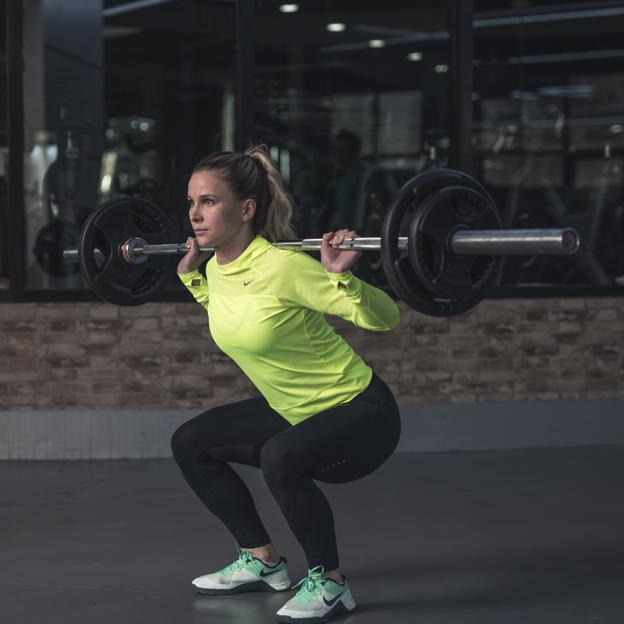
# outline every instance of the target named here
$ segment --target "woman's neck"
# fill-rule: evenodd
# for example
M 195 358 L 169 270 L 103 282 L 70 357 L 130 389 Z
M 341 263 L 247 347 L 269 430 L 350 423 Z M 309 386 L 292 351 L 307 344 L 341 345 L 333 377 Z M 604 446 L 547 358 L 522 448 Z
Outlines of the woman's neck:
M 245 250 L 254 239 L 256 235 L 253 231 L 244 230 L 235 237 L 222 244 L 215 248 L 216 260 L 219 265 L 227 264 L 237 259 Z

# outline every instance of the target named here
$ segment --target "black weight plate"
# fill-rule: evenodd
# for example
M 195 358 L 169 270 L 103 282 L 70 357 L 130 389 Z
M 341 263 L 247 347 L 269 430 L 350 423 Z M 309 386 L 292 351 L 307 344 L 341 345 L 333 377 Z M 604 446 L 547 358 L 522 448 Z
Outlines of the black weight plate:
M 413 269 L 410 259 L 407 254 L 398 248 L 398 236 L 406 234 L 411 220 L 423 201 L 430 195 L 444 188 L 452 186 L 465 186 L 487 194 L 478 183 L 468 176 L 458 171 L 443 169 L 437 169 L 424 172 L 411 179 L 400 189 L 383 222 L 381 236 L 382 240 L 381 255 L 384 268 L 388 281 L 396 294 L 415 310 L 431 316 L 447 317 L 463 313 L 478 304 L 482 297 L 453 300 L 437 297 L 421 284 Z
M 410 224 L 409 243 L 409 255 L 412 266 L 422 285 L 434 295 L 448 300 L 471 299 L 486 296 L 494 286 L 498 267 L 498 256 L 455 255 L 451 248 L 451 237 L 459 229 L 486 230 L 497 230 L 501 228 L 501 221 L 496 208 L 489 197 L 468 186 L 449 186 L 430 194 L 417 209 Z
M 168 216 L 159 208 L 149 201 L 136 197 L 121 197 L 107 201 L 90 214 L 83 225 L 79 244 L 80 264 L 83 277 L 88 284 L 101 298 L 114 304 L 126 306 L 139 305 L 151 300 L 162 292 L 166 286 L 172 267 L 172 259 L 165 256 L 150 256 L 146 262 L 141 264 L 129 264 L 121 257 L 120 246 L 130 238 L 140 237 L 150 244 L 170 243 L 174 236 L 174 228 Z M 100 262 L 96 261 L 93 254 L 95 247 L 104 253 L 104 260 Z
M 53 220 L 41 229 L 37 235 L 33 252 L 37 262 L 43 271 L 54 277 L 65 277 L 76 273 L 80 270 L 78 264 L 65 262 L 63 256 L 63 249 L 77 246 L 80 236 L 80 230 L 76 224 L 60 220 Z

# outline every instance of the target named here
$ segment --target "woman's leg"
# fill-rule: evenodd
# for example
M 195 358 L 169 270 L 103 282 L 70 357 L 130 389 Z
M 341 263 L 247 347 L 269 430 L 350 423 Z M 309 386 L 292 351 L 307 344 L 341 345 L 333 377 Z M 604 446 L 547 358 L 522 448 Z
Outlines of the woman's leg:
M 347 403 L 318 414 L 268 440 L 261 452 L 261 466 L 268 485 L 286 518 L 292 531 L 304 550 L 310 569 L 320 565 L 329 571 L 337 570 L 339 566 L 332 509 L 326 498 L 313 480 L 334 483 L 350 482 L 369 474 L 379 467 L 394 451 L 400 435 L 400 416 L 394 397 L 384 382 L 374 375 L 371 383 L 365 391 Z
M 260 467 L 260 450 L 266 441 L 291 426 L 278 414 L 271 409 L 263 397 L 212 408 L 180 426 L 173 435 L 171 442 L 174 457 L 188 483 L 207 508 L 221 520 L 233 535 L 240 547 L 251 550 L 270 544 L 270 539 L 259 516 L 248 488 L 238 475 L 226 462 L 233 462 Z

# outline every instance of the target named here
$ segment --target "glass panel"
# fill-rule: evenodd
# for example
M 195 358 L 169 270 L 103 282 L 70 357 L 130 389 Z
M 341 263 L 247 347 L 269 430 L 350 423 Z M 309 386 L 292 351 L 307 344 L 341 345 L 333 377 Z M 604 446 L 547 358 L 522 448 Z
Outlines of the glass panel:
M 0 289 L 5 289 L 9 287 L 8 272 L 8 182 L 8 95 L 7 82 L 8 56 L 6 32 L 6 0 L 0 0 Z
M 523 1 L 521 9 L 510 9 L 508 1 L 476 0 L 475 5 L 475 146 L 479 174 L 499 205 L 506 225 L 514 227 L 576 227 L 583 243 L 580 251 L 574 258 L 524 257 L 507 259 L 502 283 L 508 285 L 624 285 L 624 107 L 624 47 L 621 42 L 624 29 L 624 2 L 571 4 L 564 2 Z
M 77 243 L 77 235 L 85 219 L 100 202 L 125 194 L 139 195 L 160 205 L 171 217 L 182 241 L 190 231 L 186 211 L 186 182 L 191 168 L 200 157 L 214 150 L 233 147 L 235 67 L 235 3 L 194 0 L 135 2 L 112 0 L 27 0 L 24 15 L 24 56 L 26 65 L 24 82 L 26 159 L 25 176 L 26 251 L 27 288 L 86 288 L 75 266 L 60 262 L 59 249 Z M 171 288 L 180 289 L 177 279 L 172 275 Z
M 257 2 L 256 37 L 255 129 L 257 140 L 267 143 L 298 206 L 296 225 L 300 237 L 313 237 L 332 228 L 351 227 L 361 235 L 378 236 L 383 216 L 400 185 L 421 170 L 446 164 L 449 144 L 449 52 L 448 9 L 447 2 L 361 1 L 337 1 L 330 3 L 303 3 L 292 5 L 263 1 Z M 377 254 L 365 253 L 358 264 L 358 271 L 376 284 L 386 285 Z

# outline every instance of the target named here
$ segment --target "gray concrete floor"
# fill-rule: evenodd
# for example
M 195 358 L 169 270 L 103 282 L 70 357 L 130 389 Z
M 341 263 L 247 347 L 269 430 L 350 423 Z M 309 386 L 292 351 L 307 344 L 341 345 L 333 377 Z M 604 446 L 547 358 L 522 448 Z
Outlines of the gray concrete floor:
M 474 453 L 396 454 L 375 474 L 351 485 L 323 486 L 334 506 L 343 565 L 359 608 L 354 614 L 336 621 L 352 623 L 513 624 L 624 622 L 624 446 L 569 449 Z M 292 594 L 252 594 L 220 598 L 193 596 L 189 583 L 192 577 L 222 567 L 234 558 L 234 543 L 221 524 L 198 503 L 170 460 L 97 462 L 0 462 L 0 623 L 12 624 L 266 623 Z M 276 544 L 289 559 L 293 581 L 305 574 L 304 558 L 256 470 L 241 468 Z

